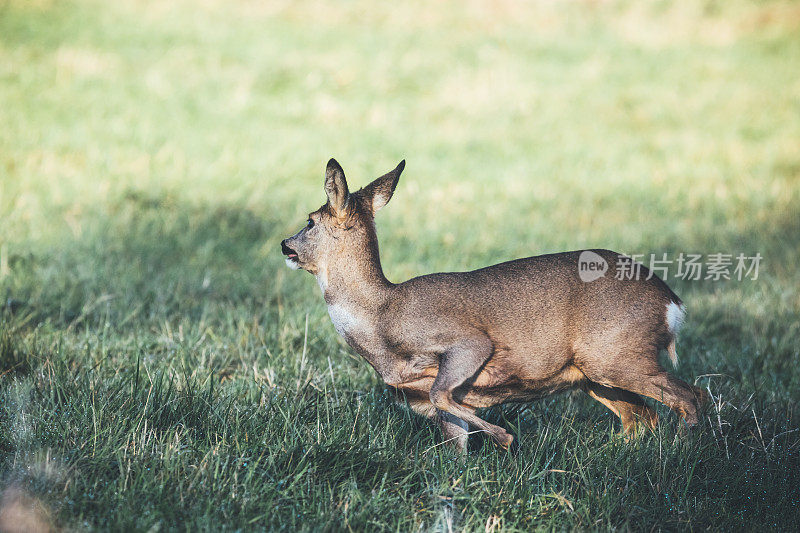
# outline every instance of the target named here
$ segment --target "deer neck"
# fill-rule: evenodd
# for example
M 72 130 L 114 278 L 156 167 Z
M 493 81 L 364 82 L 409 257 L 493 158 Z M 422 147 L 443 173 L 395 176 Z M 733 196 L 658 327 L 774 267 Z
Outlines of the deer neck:
M 378 249 L 377 239 L 373 236 L 365 241 L 363 245 L 358 247 L 350 246 L 336 255 L 328 264 L 317 273 L 316 277 L 328 305 L 338 305 L 368 310 L 375 309 L 384 303 L 393 285 L 386 278 L 383 272 Z

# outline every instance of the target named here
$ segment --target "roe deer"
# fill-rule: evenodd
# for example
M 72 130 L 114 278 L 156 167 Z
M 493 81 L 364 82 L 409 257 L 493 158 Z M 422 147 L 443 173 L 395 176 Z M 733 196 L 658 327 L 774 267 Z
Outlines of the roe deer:
M 475 410 L 509 401 L 525 402 L 562 390 L 580 388 L 620 417 L 625 432 L 634 432 L 641 423 L 654 428 L 658 416 L 638 395 L 656 399 L 678 413 L 690 426 L 698 421 L 697 411 L 705 392 L 667 373 L 657 361 L 659 350 L 666 349 L 676 364 L 675 336 L 684 316 L 684 306 L 674 292 L 660 279 L 626 257 L 608 250 L 573 251 L 519 259 L 469 272 L 427 274 L 396 285 L 385 278 L 380 261 L 373 215 L 391 199 L 406 161 L 358 191 L 350 194 L 342 168 L 333 158 L 328 162 L 325 179 L 327 203 L 309 215 L 307 226 L 281 243 L 288 267 L 305 269 L 317 278 L 336 330 L 356 352 L 365 358 L 387 384 L 402 392 L 413 410 L 439 422 L 446 442 L 466 451 L 468 425 L 486 432 L 502 447 L 510 446 L 514 436 L 477 416 Z M 635 280 L 595 271 L 591 280 L 583 281 L 578 269 L 581 254 L 608 268 L 642 268 Z

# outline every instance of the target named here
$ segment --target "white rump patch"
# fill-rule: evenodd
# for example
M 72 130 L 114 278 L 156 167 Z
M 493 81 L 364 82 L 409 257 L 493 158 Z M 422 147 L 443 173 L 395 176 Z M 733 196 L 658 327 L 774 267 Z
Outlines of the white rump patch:
M 299 265 L 297 261 L 293 259 L 287 257 L 285 260 L 287 266 L 292 269 L 294 270 L 298 270 L 299 269 Z
M 678 304 L 674 302 L 670 302 L 666 307 L 666 323 L 669 330 L 675 336 L 683 323 L 685 316 L 685 306 L 682 304 Z

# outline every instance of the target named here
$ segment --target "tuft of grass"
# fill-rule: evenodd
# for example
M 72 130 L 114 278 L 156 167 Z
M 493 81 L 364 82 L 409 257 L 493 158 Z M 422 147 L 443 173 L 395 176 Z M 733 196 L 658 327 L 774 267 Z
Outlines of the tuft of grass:
M 388 6 L 362 2 L 127 2 L 0 2 L 0 431 L 0 518 L 17 512 L 48 525 L 78 530 L 401 530 L 521 531 L 563 529 L 796 529 L 800 496 L 800 350 L 800 273 L 800 118 L 796 66 L 800 57 L 800 13 L 795 2 L 494 2 L 411 2 Z M 657 405 L 662 422 L 655 432 L 625 441 L 610 413 L 578 393 L 486 410 L 485 417 L 512 430 L 522 443 L 518 455 L 504 454 L 475 434 L 467 458 L 456 458 L 430 424 L 397 404 L 366 363 L 350 352 L 332 329 L 314 281 L 284 267 L 278 245 L 323 201 L 322 172 L 331 155 L 341 160 L 355 188 L 407 158 L 408 166 L 393 200 L 377 219 L 385 271 L 393 281 L 432 271 L 476 268 L 502 259 L 584 247 L 606 247 L 633 254 L 740 253 L 763 256 L 758 280 L 695 281 L 667 278 L 689 307 L 676 373 L 708 390 L 713 398 L 698 427 L 686 432 L 672 414 Z

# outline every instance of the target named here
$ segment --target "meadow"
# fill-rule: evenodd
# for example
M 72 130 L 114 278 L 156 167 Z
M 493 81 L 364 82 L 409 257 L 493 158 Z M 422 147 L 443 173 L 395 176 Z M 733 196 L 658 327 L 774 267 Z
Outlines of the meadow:
M 706 1 L 444 2 L 200 1 L 0 0 L 0 529 L 13 529 L 13 516 L 45 528 L 82 531 L 279 530 L 294 531 L 795 530 L 800 516 L 800 3 L 785 1 Z M 384 271 L 392 282 L 434 271 L 473 269 L 514 257 L 599 246 L 631 254 L 761 254 L 758 279 L 666 279 L 688 306 L 675 374 L 708 390 L 713 400 L 689 432 L 662 406 L 658 430 L 627 440 L 609 411 L 579 392 L 487 410 L 485 419 L 511 429 L 521 444 L 513 455 L 475 434 L 463 460 L 441 445 L 437 429 L 395 402 L 373 370 L 336 335 L 313 277 L 286 269 L 278 244 L 324 202 L 323 167 L 330 156 L 341 162 L 354 189 L 407 160 L 394 200 L 377 217 Z

